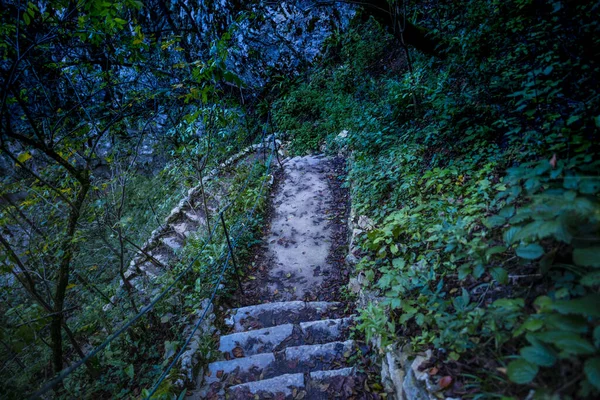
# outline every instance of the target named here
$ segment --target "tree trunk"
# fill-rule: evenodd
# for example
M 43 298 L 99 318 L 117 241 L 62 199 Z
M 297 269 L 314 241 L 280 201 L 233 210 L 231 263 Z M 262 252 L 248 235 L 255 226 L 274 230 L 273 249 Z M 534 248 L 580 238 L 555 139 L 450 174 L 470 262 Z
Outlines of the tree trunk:
M 64 318 L 63 312 L 66 289 L 68 285 L 69 279 L 70 266 L 74 251 L 74 245 L 73 240 L 83 204 L 90 187 L 89 179 L 86 175 L 80 182 L 81 186 L 74 203 L 74 207 L 70 211 L 67 223 L 67 230 L 61 247 L 62 253 L 58 274 L 55 294 L 54 299 L 54 314 L 51 321 L 50 330 L 52 343 L 53 363 L 55 373 L 60 372 L 63 368 L 62 330 Z

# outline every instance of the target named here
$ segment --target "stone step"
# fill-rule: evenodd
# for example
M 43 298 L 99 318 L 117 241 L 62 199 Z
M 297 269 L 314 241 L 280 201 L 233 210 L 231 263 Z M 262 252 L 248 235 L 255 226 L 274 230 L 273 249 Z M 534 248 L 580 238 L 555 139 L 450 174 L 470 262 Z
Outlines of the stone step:
M 228 392 L 233 399 L 256 398 L 268 398 L 269 394 L 273 398 L 281 398 L 290 399 L 301 390 L 305 389 L 305 381 L 303 372 L 293 374 L 285 374 L 272 378 L 235 385 L 229 388 Z
M 355 394 L 355 389 L 362 389 L 361 382 L 357 377 L 357 373 L 352 367 L 348 367 L 334 370 L 316 371 L 309 373 L 310 379 L 306 386 L 306 399 L 315 400 L 345 399 L 356 398 Z
M 284 374 L 299 373 L 307 373 L 318 370 L 340 369 L 346 366 L 346 360 L 353 352 L 355 348 L 353 339 L 342 342 L 334 342 L 323 344 L 305 345 L 286 348 L 275 353 L 263 353 L 235 359 L 214 362 L 209 365 L 205 382 L 209 384 L 220 381 L 226 386 L 271 378 Z
M 353 339 L 342 342 L 332 342 L 324 344 L 306 345 L 291 347 L 282 350 L 283 358 L 278 358 L 277 363 L 280 370 L 284 370 L 289 373 L 292 372 L 307 372 L 319 370 L 323 370 L 338 369 L 346 366 L 346 359 L 352 355 L 355 348 Z
M 239 308 L 232 311 L 230 317 L 225 320 L 226 324 L 232 327 L 234 332 L 246 331 L 290 323 L 297 323 L 318 320 L 325 318 L 335 318 L 343 316 L 343 304 L 335 302 L 314 302 L 291 301 L 287 302 L 279 302 L 269 303 Z
M 183 238 L 179 235 L 175 234 L 170 234 L 172 235 L 165 236 L 160 239 L 162 243 L 170 248 L 174 251 L 176 251 L 182 248 L 184 244 L 184 242 Z
M 216 382 L 227 379 L 229 375 L 234 374 L 241 377 L 246 377 L 244 381 L 263 379 L 260 376 L 265 369 L 274 365 L 276 360 L 274 353 L 263 353 L 241 358 L 236 358 L 231 360 L 217 361 L 209 364 L 208 371 L 205 382 L 209 384 L 213 382 Z M 249 375 L 257 375 L 256 379 L 250 379 Z
M 310 344 L 321 344 L 340 340 L 347 336 L 347 329 L 352 321 L 352 317 L 303 322 L 298 325 L 286 324 L 249 331 L 238 332 L 227 335 L 221 336 L 219 349 L 226 358 L 237 358 L 262 353 L 277 351 L 284 347 L 296 346 Z
M 292 336 L 294 329 L 294 324 L 286 324 L 249 331 L 238 332 L 228 335 L 221 336 L 220 341 L 219 350 L 223 353 L 226 358 L 246 357 L 252 355 L 263 353 L 272 352 L 282 343 Z
M 305 344 L 334 342 L 349 336 L 348 331 L 353 321 L 353 317 L 351 317 L 318 320 L 316 321 L 309 321 L 300 323 L 299 326 L 303 335 L 303 340 Z
M 339 369 L 322 371 L 315 371 L 311 372 L 307 375 L 303 373 L 287 374 L 268 379 L 240 384 L 230 387 L 227 391 L 230 399 L 304 399 L 308 400 L 313 399 L 327 399 L 332 398 L 336 395 L 331 393 L 334 390 L 351 392 L 351 388 L 347 388 L 341 389 L 337 386 L 351 384 L 348 378 L 354 374 L 354 368 L 349 367 Z

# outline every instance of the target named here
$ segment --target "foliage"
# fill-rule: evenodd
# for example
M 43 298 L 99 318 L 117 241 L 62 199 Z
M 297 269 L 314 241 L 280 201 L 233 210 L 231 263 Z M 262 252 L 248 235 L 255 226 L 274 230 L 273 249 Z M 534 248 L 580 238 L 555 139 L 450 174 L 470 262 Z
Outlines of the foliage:
M 402 67 L 390 41 L 375 25 L 356 25 L 349 31 L 331 40 L 339 49 L 277 103 L 276 117 L 289 131 L 294 148 L 304 151 L 327 143 L 330 150 L 352 151 L 349 173 L 353 205 L 358 214 L 374 218 L 376 227 L 360 236 L 363 256 L 357 266 L 382 300 L 362 310 L 358 327 L 370 338 L 378 335 L 383 343 L 409 341 L 418 349 L 435 349 L 444 363 L 461 381 L 449 393 L 473 398 L 483 393 L 521 397 L 533 388 L 540 396 L 562 390 L 566 396 L 591 397 L 598 395 L 598 266 L 600 235 L 598 132 L 599 23 L 590 17 L 600 6 L 597 2 L 586 3 L 481 0 L 469 3 L 425 2 L 411 5 L 409 15 L 436 34 L 449 38 L 443 62 L 411 49 L 412 72 Z M 351 39 L 366 32 L 378 37 L 372 56 L 363 57 L 364 47 Z M 380 60 L 379 70 L 370 68 L 369 60 Z M 337 135 L 346 129 L 348 138 Z

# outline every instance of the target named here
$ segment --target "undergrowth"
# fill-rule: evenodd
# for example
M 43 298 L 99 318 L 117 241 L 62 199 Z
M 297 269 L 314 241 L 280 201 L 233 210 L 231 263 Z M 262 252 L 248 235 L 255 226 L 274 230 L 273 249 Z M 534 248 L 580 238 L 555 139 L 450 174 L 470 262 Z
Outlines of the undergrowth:
M 331 39 L 321 64 L 305 78 L 297 80 L 276 102 L 275 121 L 290 135 L 294 152 L 318 151 L 325 143 L 330 151 L 351 153 L 348 180 L 356 213 L 373 219 L 375 227 L 359 237 L 363 255 L 356 268 L 366 276 L 370 288 L 378 293 L 382 300 L 362 311 L 359 326 L 368 337 L 378 336 L 386 343 L 411 343 L 416 350 L 434 349 L 435 374 L 451 376 L 451 384 L 444 386 L 446 396 L 521 398 L 532 392 L 538 397 L 590 398 L 600 395 L 600 272 L 600 166 L 598 140 L 600 121 L 598 86 L 600 46 L 597 2 L 580 3 L 512 1 L 436 4 L 437 20 L 427 15 L 422 5 L 413 6 L 414 18 L 449 40 L 443 61 L 411 49 L 412 74 L 396 41 L 384 34 L 374 22 L 354 25 L 349 32 Z

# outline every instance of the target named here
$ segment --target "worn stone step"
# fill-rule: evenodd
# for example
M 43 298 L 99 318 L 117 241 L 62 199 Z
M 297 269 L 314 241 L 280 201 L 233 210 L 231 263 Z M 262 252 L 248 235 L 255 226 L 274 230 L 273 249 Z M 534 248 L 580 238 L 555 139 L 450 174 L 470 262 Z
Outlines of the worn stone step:
M 232 399 L 259 398 L 281 398 L 290 399 L 297 393 L 305 388 L 305 381 L 303 372 L 293 374 L 284 374 L 272 378 L 256 381 L 235 385 L 229 388 L 228 393 Z
M 227 357 L 233 358 L 236 357 L 244 357 L 260 353 L 273 352 L 282 342 L 291 337 L 294 330 L 294 324 L 286 324 L 249 331 L 238 332 L 228 335 L 221 336 L 220 341 L 219 350 Z
M 339 369 L 346 366 L 346 360 L 355 349 L 353 340 L 342 341 L 323 344 L 305 345 L 286 348 L 275 353 L 263 353 L 235 359 L 214 362 L 209 365 L 205 382 L 209 384 L 221 381 L 225 387 L 237 384 L 266 379 L 284 374 L 297 373 L 307 373 L 317 370 Z
M 309 380 L 306 384 L 305 390 L 307 395 L 303 398 L 313 400 L 349 399 L 358 397 L 355 395 L 362 390 L 362 385 L 364 382 L 364 376 L 360 377 L 352 367 L 342 368 L 342 369 L 319 371 L 314 371 L 309 374 Z
M 353 318 L 344 318 L 302 322 L 298 325 L 286 324 L 248 331 L 238 332 L 227 335 L 221 336 L 219 349 L 226 358 L 238 358 L 261 353 L 277 351 L 284 347 L 296 346 L 310 344 L 318 344 L 337 341 L 347 337 L 347 330 Z
M 335 397 L 336 393 L 331 393 L 337 390 L 337 393 L 352 393 L 348 388 L 339 388 L 340 384 L 344 385 L 353 384 L 352 380 L 347 378 L 354 376 L 354 368 L 348 367 L 334 370 L 316 371 L 311 372 L 308 374 L 301 373 L 289 374 L 284 374 L 273 378 L 240 384 L 232 386 L 227 390 L 228 398 L 241 400 L 246 399 L 306 399 L 306 400 L 319 398 L 326 399 Z
M 347 317 L 343 318 L 335 318 L 312 321 L 301 322 L 299 325 L 303 336 L 303 342 L 306 344 L 331 342 L 340 340 L 348 336 L 348 329 L 353 321 L 353 317 Z
M 291 347 L 282 350 L 283 358 L 278 352 L 277 357 L 277 364 L 278 370 L 283 370 L 287 373 L 296 372 L 307 372 L 319 370 L 323 370 L 338 369 L 347 366 L 346 362 L 347 358 L 351 356 L 355 350 L 355 345 L 353 340 L 347 340 L 322 344 L 306 345 Z
M 181 209 L 184 214 L 186 218 L 200 225 L 204 225 L 205 223 L 205 215 L 203 211 L 203 210 L 186 207 L 187 208 Z
M 332 302 L 314 302 L 290 301 L 288 302 L 282 302 L 268 303 L 240 308 L 233 310 L 230 317 L 225 320 L 226 324 L 232 327 L 234 332 L 238 332 L 264 328 L 279 325 L 290 323 L 297 323 L 322 319 L 327 317 L 334 318 L 343 316 L 343 307 L 342 303 Z
M 263 353 L 247 357 L 221 361 L 217 361 L 209 364 L 208 371 L 205 382 L 210 384 L 210 383 L 229 379 L 232 373 L 240 377 L 245 377 L 242 382 L 261 379 L 263 378 L 250 379 L 249 376 L 260 375 L 265 369 L 274 365 L 276 361 L 273 353 Z
M 184 243 L 184 241 L 181 235 L 173 234 L 162 237 L 161 239 L 160 239 L 162 243 L 170 248 L 174 251 L 177 251 L 183 247 Z

